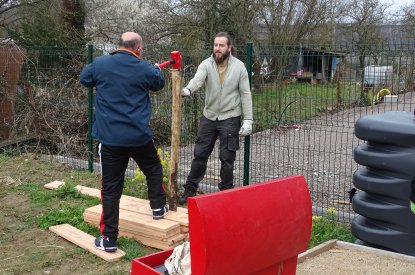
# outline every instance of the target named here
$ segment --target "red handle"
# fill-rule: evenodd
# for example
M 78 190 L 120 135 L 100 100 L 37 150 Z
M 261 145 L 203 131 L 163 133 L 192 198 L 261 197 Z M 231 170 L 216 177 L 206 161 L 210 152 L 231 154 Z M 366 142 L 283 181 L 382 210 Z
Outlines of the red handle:
M 166 61 L 159 64 L 159 67 L 162 68 L 163 68 L 172 64 L 174 64 L 174 60 L 168 60 L 170 61 Z

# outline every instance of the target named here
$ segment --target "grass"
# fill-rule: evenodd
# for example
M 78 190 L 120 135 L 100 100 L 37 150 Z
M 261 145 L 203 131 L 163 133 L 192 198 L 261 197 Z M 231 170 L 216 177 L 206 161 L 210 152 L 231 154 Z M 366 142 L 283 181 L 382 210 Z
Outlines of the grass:
M 339 224 L 335 221 L 336 219 L 336 212 L 332 208 L 327 211 L 325 216 L 314 216 L 312 222 L 312 232 L 309 244 L 309 248 L 311 248 L 329 240 L 335 239 L 347 242 L 353 242 L 357 239 L 351 234 L 350 228 L 343 224 Z
M 38 228 L 45 232 L 51 226 L 64 223 L 70 224 L 77 228 L 94 236 L 100 235 L 98 229 L 84 222 L 83 213 L 87 207 L 100 204 L 99 199 L 80 194 L 74 187 L 79 184 L 99 189 L 99 181 L 96 175 L 87 172 L 77 171 L 60 165 L 43 162 L 32 158 L 26 161 L 24 156 L 16 156 L 10 157 L 0 153 L 0 178 L 6 174 L 13 175 L 20 180 L 21 184 L 6 186 L 0 183 L 0 195 L 8 197 L 28 197 L 24 202 L 28 204 L 27 211 L 17 218 L 18 222 L 6 225 L 0 238 L 0 243 L 7 244 L 18 234 L 26 232 L 32 228 Z M 31 263 L 21 269 L 26 271 L 33 270 L 34 266 L 38 269 L 60 266 L 64 263 L 81 256 L 88 265 L 102 265 L 102 260 L 78 247 L 70 245 L 71 249 L 63 251 L 59 259 L 55 259 L 52 253 L 43 250 L 35 251 L 37 247 L 34 243 L 33 252 L 27 256 Z M 349 227 L 336 223 L 334 211 L 332 216 L 314 217 L 311 238 L 309 248 L 331 239 L 354 242 Z M 132 239 L 121 237 L 118 241 L 118 247 L 127 253 L 121 260 L 128 269 L 132 259 L 158 251 L 148 247 Z M 67 182 L 64 186 L 55 190 L 44 189 L 44 184 L 57 179 Z M 17 212 L 8 205 L 7 209 L 14 211 L 9 215 L 18 216 Z M 13 254 L 25 253 L 17 250 Z M 129 190 L 135 197 L 133 190 Z M 19 268 L 14 271 L 19 273 Z M 16 169 L 9 173 L 11 169 Z
M 14 193 L 29 197 L 31 212 L 26 213 L 21 219 L 25 221 L 14 230 L 22 231 L 29 227 L 38 227 L 46 231 L 51 226 L 66 223 L 94 236 L 99 236 L 99 229 L 86 223 L 83 218 L 83 212 L 87 208 L 101 203 L 99 199 L 81 194 L 74 188 L 78 184 L 88 185 L 91 186 L 90 182 L 97 182 L 97 176 L 88 172 L 70 169 L 68 172 L 66 167 L 63 169 L 59 168 L 60 164 L 53 164 L 36 160 L 36 157 L 32 157 L 24 158 L 20 161 L 14 163 L 14 168 L 7 163 L 11 160 L 15 160 L 22 156 L 12 156 L 4 154 L 0 154 L 0 167 L 2 166 L 6 169 L 1 169 L 0 176 L 9 169 L 11 175 L 18 177 L 19 172 L 13 172 L 13 169 L 23 170 L 23 174 L 30 174 L 30 170 L 37 170 L 32 175 L 34 179 L 20 179 L 21 184 L 6 186 L 0 184 L 0 195 L 4 196 L 8 192 Z M 125 261 L 130 261 L 135 258 L 156 250 L 151 249 L 132 239 L 121 237 L 118 243 L 120 248 L 126 252 L 126 256 L 122 258 Z M 66 184 L 55 190 L 44 189 L 43 185 L 51 181 L 48 171 L 52 171 L 59 172 L 59 170 L 65 170 L 58 174 L 65 182 Z M 96 185 L 91 187 L 100 188 Z M 43 177 L 38 175 L 43 173 Z
M 290 124 L 299 122 L 316 116 L 323 112 L 339 109 L 345 107 L 355 101 L 360 97 L 360 92 L 356 90 L 354 85 L 340 85 L 338 86 L 334 83 L 330 83 L 313 85 L 306 83 L 292 83 L 285 87 L 279 87 L 275 82 L 270 85 L 264 85 L 257 91 L 253 93 L 253 105 L 256 129 L 261 130 L 273 128 L 279 124 Z

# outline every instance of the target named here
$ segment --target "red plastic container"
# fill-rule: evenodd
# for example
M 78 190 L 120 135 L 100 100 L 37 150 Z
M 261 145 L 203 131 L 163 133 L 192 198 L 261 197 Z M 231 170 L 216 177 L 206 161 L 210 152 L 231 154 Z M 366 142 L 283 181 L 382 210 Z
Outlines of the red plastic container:
M 311 202 L 308 188 L 303 176 L 292 176 L 278 179 L 215 193 L 188 198 L 189 222 L 189 232 L 192 275 L 228 275 L 253 274 L 257 275 L 276 274 L 295 274 L 298 254 L 306 250 L 310 238 L 312 221 L 312 213 Z M 162 270 L 164 261 L 170 256 L 173 249 L 133 259 L 131 274 L 164 274 Z

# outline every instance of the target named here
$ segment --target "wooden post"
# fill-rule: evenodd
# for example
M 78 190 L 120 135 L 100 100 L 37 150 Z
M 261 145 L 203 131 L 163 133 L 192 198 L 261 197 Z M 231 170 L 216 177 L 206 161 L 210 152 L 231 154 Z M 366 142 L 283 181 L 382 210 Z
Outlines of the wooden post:
M 181 120 L 181 80 L 180 71 L 176 69 L 172 69 L 172 114 L 171 137 L 171 148 L 169 180 L 169 209 L 173 211 L 177 211 L 177 193 L 178 189 L 177 182 L 178 167 L 180 152 L 180 142 Z

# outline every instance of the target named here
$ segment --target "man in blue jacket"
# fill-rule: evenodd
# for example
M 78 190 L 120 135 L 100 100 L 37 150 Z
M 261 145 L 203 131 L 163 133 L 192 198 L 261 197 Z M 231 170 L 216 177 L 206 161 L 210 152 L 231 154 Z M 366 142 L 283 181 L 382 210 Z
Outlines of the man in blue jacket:
M 158 91 L 164 87 L 164 77 L 159 67 L 150 64 L 146 61 L 141 59 L 143 49 L 142 38 L 137 33 L 127 32 L 121 35 L 119 42 L 119 48 L 108 55 L 99 57 L 85 67 L 80 74 L 80 82 L 87 87 L 96 87 L 95 106 L 95 115 L 92 136 L 98 140 L 98 152 L 100 159 L 102 177 L 101 182 L 102 213 L 100 223 L 101 236 L 95 240 L 95 246 L 99 249 L 109 252 L 113 252 L 117 250 L 116 241 L 118 236 L 119 216 L 119 205 L 123 188 L 125 173 L 130 157 L 132 157 L 146 177 L 148 188 L 148 195 L 152 211 L 153 219 L 162 219 L 168 211 L 166 203 L 166 193 L 162 182 L 163 176 L 161 163 L 157 153 L 149 123 L 151 115 L 151 106 L 149 91 Z
M 195 75 L 181 92 L 182 96 L 187 97 L 203 87 L 205 94 L 205 103 L 202 116 L 200 120 L 191 168 L 184 186 L 184 191 L 179 200 L 179 204 L 186 203 L 188 197 L 195 196 L 200 182 L 204 177 L 207 167 L 207 162 L 218 138 L 220 142 L 219 157 L 221 162 L 220 173 L 221 181 L 217 184 L 220 190 L 230 189 L 234 187 L 233 180 L 234 163 L 236 156 L 236 152 L 239 148 L 239 136 L 246 136 L 251 134 L 253 121 L 252 101 L 248 73 L 243 62 L 233 56 L 235 48 L 231 42 L 229 33 L 221 32 L 215 35 L 212 55 L 200 64 Z

